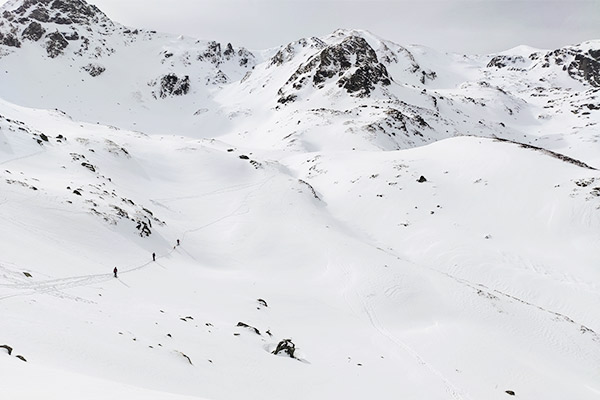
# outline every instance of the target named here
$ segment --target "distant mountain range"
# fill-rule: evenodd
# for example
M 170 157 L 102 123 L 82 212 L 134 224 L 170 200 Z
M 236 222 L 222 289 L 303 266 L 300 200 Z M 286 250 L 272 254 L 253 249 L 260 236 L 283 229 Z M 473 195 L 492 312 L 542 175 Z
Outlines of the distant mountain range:
M 407 148 L 458 135 L 499 137 L 535 145 L 600 165 L 598 146 L 591 152 L 577 148 L 582 143 L 598 143 L 596 110 L 600 107 L 600 40 L 548 51 L 521 46 L 496 55 L 474 56 L 441 53 L 419 46 L 401 46 L 361 30 L 339 30 L 323 38 L 307 38 L 272 49 L 254 52 L 234 45 L 129 28 L 113 22 L 96 7 L 80 0 L 10 1 L 3 7 L 0 22 L 0 95 L 6 100 L 32 107 L 61 109 L 73 118 L 151 133 L 183 133 L 200 137 L 224 137 L 233 142 L 242 137 L 275 148 L 314 149 L 318 148 L 395 149 Z M 337 140 L 343 134 L 348 140 Z

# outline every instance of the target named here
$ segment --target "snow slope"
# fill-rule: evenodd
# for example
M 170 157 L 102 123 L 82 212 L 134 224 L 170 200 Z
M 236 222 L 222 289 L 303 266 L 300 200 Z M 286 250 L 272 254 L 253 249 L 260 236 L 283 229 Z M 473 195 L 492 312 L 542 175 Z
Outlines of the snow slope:
M 0 347 L 0 398 L 255 399 L 405 398 L 410 399 L 503 399 L 508 397 L 558 399 L 596 399 L 600 394 L 600 269 L 600 177 L 595 128 L 597 87 L 560 67 L 594 51 L 596 41 L 557 54 L 520 47 L 496 56 L 477 57 L 439 54 L 428 48 L 399 46 L 362 31 L 340 31 L 262 52 L 225 54 L 225 46 L 121 27 L 94 9 L 83 21 L 66 26 L 113 50 L 95 60 L 107 69 L 96 77 L 81 69 L 92 60 L 86 52 L 78 55 L 72 42 L 56 57 L 49 57 L 47 43 L 23 40 L 20 47 L 2 45 L 0 98 L 0 313 L 2 320 Z M 42 7 L 57 19 L 56 1 L 11 2 L 4 8 L 15 11 L 25 4 L 26 22 L 9 21 L 16 36 L 31 23 L 32 7 Z M 272 354 L 284 338 L 296 345 L 295 357 Z M 76 21 L 84 1 L 71 1 L 75 15 L 62 11 Z M 186 95 L 175 92 L 187 74 L 190 84 Z M 160 80 L 173 72 L 179 80 Z

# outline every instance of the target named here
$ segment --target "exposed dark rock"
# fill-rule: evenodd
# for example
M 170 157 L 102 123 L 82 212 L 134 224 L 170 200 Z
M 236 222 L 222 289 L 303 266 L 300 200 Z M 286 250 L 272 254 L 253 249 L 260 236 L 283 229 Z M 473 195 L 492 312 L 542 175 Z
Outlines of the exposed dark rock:
M 236 51 L 233 46 L 229 43 L 225 46 L 225 50 L 222 51 L 221 44 L 215 41 L 208 42 L 206 50 L 198 55 L 197 59 L 201 61 L 207 61 L 217 66 L 221 64 L 225 61 L 233 60 L 237 57 L 240 66 L 248 67 L 254 65 L 255 56 L 251 52 L 244 48 L 241 48 Z
M 291 94 L 289 95 L 280 97 L 278 100 L 278 103 L 285 104 L 289 102 L 293 102 L 297 99 L 297 95 L 293 94 Z
M 437 73 L 433 71 L 421 71 L 420 83 L 425 84 L 428 78 L 430 80 L 435 80 L 437 77 Z
M 60 25 L 68 25 L 73 24 L 73 20 L 72 20 L 69 18 L 59 14 L 50 19 L 52 20 L 50 21 Z
M 32 275 L 31 274 L 27 272 L 23 272 L 24 275 L 29 278 L 32 278 Z
M 592 170 L 597 170 L 597 169 L 581 161 L 564 155 L 559 153 L 542 148 L 528 144 L 518 142 L 502 138 L 496 137 L 494 139 L 498 141 L 507 142 L 519 145 L 521 147 L 539 151 L 543 153 L 563 161 L 569 163 L 576 165 L 580 167 Z
M 14 349 L 10 346 L 6 345 L 0 345 L 0 348 L 2 348 L 6 349 L 9 355 L 11 355 L 13 350 Z
M 586 82 L 595 87 L 600 87 L 600 49 L 596 50 L 590 50 L 586 53 L 580 53 L 575 55 L 575 59 L 569 65 L 567 71 L 572 78 Z
M 417 182 L 422 183 L 427 182 L 427 180 L 424 176 L 420 176 L 420 177 L 417 181 Z
M 20 355 L 16 355 L 15 357 L 25 362 L 27 362 L 27 361 L 24 356 Z
M 314 198 L 320 200 L 320 199 L 316 191 L 312 185 L 305 181 L 301 179 L 298 179 L 299 183 L 306 185 L 309 189 Z
M 235 56 L 235 52 L 231 43 L 227 43 L 226 48 L 223 53 L 226 59 L 230 59 L 234 54 Z
M 222 54 L 221 47 L 220 43 L 214 41 L 210 41 L 207 46 L 207 49 L 202 53 L 198 55 L 198 60 L 203 61 L 208 61 L 216 65 L 219 65 L 222 59 Z
M 587 179 L 581 179 L 573 182 L 578 186 L 581 187 L 586 187 L 592 185 L 595 180 L 594 178 L 591 178 Z
M 80 164 L 82 165 L 82 166 L 87 168 L 92 172 L 96 172 L 96 170 L 94 166 L 95 165 L 93 165 L 89 163 L 84 162 Z
M 92 18 L 99 14 L 103 15 L 99 9 L 95 6 L 89 4 L 84 1 L 53 0 L 51 8 L 55 10 L 58 10 L 70 17 L 74 22 L 84 22 L 88 21 L 88 18 Z
M 64 50 L 69 44 L 65 38 L 60 32 L 56 31 L 47 35 L 46 49 L 49 57 L 54 58 L 58 57 L 59 55 L 63 54 Z
M 193 364 L 189 356 L 188 356 L 182 352 L 178 352 L 189 362 L 190 365 L 194 365 Z
M 247 328 L 251 330 L 258 335 L 261 335 L 260 331 L 256 328 L 247 324 L 242 322 L 238 322 L 236 326 L 238 327 L 242 327 Z
M 249 160 L 249 157 L 246 155 L 240 155 L 239 158 L 245 160 Z
M 79 34 L 75 31 L 74 31 L 70 33 L 63 33 L 64 36 L 66 40 L 72 41 L 79 40 L 80 38 Z
M 275 350 L 271 353 L 277 355 L 283 353 L 287 354 L 290 358 L 295 358 L 295 344 L 290 340 L 292 339 L 285 339 L 281 341 L 280 341 L 277 346 Z
M 188 75 L 185 75 L 182 79 L 173 73 L 170 73 L 160 78 L 160 88 L 158 94 L 159 97 L 164 98 L 171 96 L 179 96 L 184 95 L 188 93 L 190 89 L 190 80 Z
M 524 57 L 520 56 L 500 55 L 492 58 L 486 67 L 490 68 L 492 67 L 499 68 L 503 68 L 507 66 L 514 66 L 521 63 L 524 63 L 525 61 Z
M 46 9 L 42 8 L 35 8 L 29 15 L 29 17 L 37 21 L 42 22 L 49 22 L 50 19 L 49 14 Z
M 505 393 L 509 394 L 507 395 L 515 396 L 515 392 L 511 390 L 506 390 Z
M 82 67 L 82 69 L 89 73 L 91 77 L 96 77 L 102 74 L 106 69 L 106 68 L 98 64 L 94 64 L 90 63 Z
M 137 223 L 136 228 L 139 232 L 140 237 L 146 237 L 150 236 L 152 232 L 151 231 L 150 226 L 151 228 L 151 224 L 150 220 L 144 221 L 138 220 Z
M 207 79 L 207 83 L 218 84 L 223 84 L 228 83 L 229 79 L 225 73 L 219 69 L 215 72 L 213 76 Z
M 323 88 L 325 83 L 331 79 L 337 78 L 337 85 L 345 89 L 349 93 L 361 97 L 367 96 L 374 90 L 376 85 L 386 86 L 391 84 L 391 80 L 384 65 L 378 61 L 377 54 L 363 37 L 356 36 L 350 36 L 338 44 L 326 47 L 317 54 L 311 57 L 306 63 L 302 64 L 279 91 L 280 98 L 279 102 L 284 103 L 294 99 L 284 93 L 289 89 L 300 90 L 312 81 L 312 85 L 317 88 Z
M 250 164 L 256 169 L 258 169 L 262 168 L 262 164 L 259 162 L 255 160 L 250 160 Z
M 298 41 L 289 44 L 283 48 L 278 51 L 271 59 L 270 65 L 274 65 L 279 66 L 286 62 L 291 61 L 296 53 L 295 47 L 299 47 L 306 48 L 306 47 L 322 49 L 322 48 L 326 47 L 326 43 L 319 39 L 314 37 L 309 39 L 301 39 Z
M 79 0 L 26 0 L 22 2 L 21 6 L 14 10 L 10 15 L 27 16 L 41 22 L 53 22 L 61 24 L 69 24 L 73 23 L 84 24 L 88 24 L 100 22 L 110 22 L 106 16 L 95 6 L 89 4 L 85 1 Z M 33 8 L 29 13 L 27 12 Z
M 42 38 L 45 33 L 45 30 L 40 23 L 34 21 L 29 24 L 29 26 L 23 31 L 22 35 L 23 39 L 31 40 L 33 41 L 37 41 Z
M 7 33 L 7 34 L 0 33 L 0 44 L 12 47 L 20 48 L 21 47 L 21 43 L 15 35 L 11 33 Z
M 237 54 L 239 58 L 239 65 L 244 67 L 253 65 L 256 63 L 250 61 L 254 61 L 255 57 L 252 53 L 244 48 L 240 48 L 237 53 Z
M 121 208 L 115 205 L 111 205 L 111 209 L 112 207 L 116 212 L 117 216 L 127 219 L 129 218 L 129 216 L 127 212 Z
M 267 302 L 264 300 L 259 298 L 258 300 L 257 298 L 257 301 L 261 306 L 268 307 Z

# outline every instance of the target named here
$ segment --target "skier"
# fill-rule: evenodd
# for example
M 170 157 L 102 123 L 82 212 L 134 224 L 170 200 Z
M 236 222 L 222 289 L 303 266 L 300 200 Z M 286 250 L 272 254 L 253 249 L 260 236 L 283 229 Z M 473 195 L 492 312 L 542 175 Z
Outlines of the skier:
M 115 279 L 116 277 L 117 279 L 117 267 L 115 267 L 113 271 Z
M 156 259 L 156 256 L 154 252 L 152 254 L 153 261 L 157 260 Z
M 178 238 L 177 240 L 177 246 L 181 245 L 180 244 L 180 240 Z

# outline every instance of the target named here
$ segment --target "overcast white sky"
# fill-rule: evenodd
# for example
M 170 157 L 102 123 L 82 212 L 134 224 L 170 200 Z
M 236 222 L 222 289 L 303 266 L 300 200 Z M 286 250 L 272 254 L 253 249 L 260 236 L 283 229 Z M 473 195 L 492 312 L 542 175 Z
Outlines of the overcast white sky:
M 278 46 L 303 37 L 325 35 L 339 28 L 353 28 L 364 29 L 400 44 L 422 44 L 439 50 L 463 53 L 490 53 L 504 50 L 523 44 L 541 48 L 551 49 L 592 39 L 600 39 L 600 0 L 420 0 L 186 0 L 87 0 L 99 7 L 112 19 L 128 26 L 146 28 L 223 42 L 230 42 L 235 46 L 242 46 L 255 50 Z

